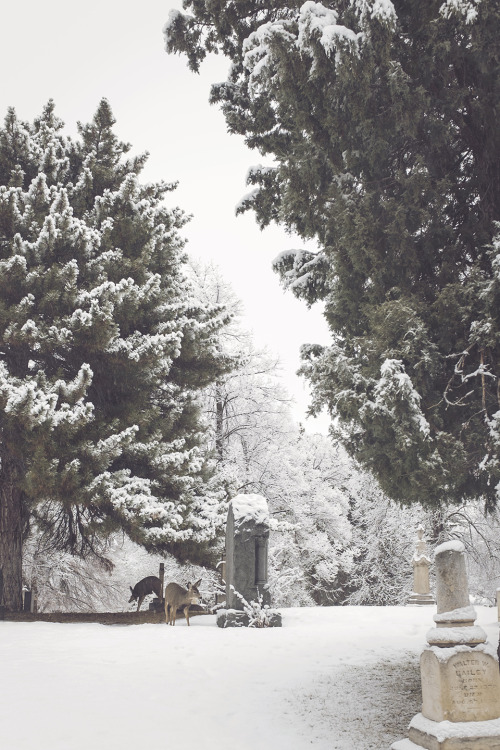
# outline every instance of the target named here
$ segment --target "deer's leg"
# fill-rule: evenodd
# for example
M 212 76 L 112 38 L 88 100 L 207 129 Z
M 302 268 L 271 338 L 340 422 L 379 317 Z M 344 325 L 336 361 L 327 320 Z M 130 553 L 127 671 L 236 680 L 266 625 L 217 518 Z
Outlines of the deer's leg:
M 189 620 L 189 605 L 188 605 L 184 607 L 184 613 L 187 623 L 188 627 L 190 625 Z
M 140 596 L 138 601 L 137 612 L 139 611 L 142 603 L 144 599 L 144 596 Z

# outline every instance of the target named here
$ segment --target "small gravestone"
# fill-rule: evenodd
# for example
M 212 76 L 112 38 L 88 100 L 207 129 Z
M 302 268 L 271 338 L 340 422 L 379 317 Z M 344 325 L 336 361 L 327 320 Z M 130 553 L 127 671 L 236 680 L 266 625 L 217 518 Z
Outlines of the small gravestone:
M 158 577 L 160 582 L 159 589 L 161 593 L 160 597 L 154 597 L 153 599 L 149 604 L 149 611 L 159 612 L 163 612 L 164 608 L 164 584 L 165 566 L 163 562 L 159 564 L 159 572 Z
M 423 539 L 424 529 L 420 524 L 417 530 L 417 542 L 415 551 L 412 559 L 413 571 L 413 591 L 408 601 L 408 605 L 432 605 L 436 603 L 430 592 L 429 575 L 430 559 L 427 554 L 427 548 L 425 540 Z
M 270 594 L 268 586 L 268 552 L 270 520 L 267 502 L 264 497 L 254 494 L 240 494 L 229 503 L 226 531 L 225 577 L 226 585 L 226 609 L 219 612 L 217 619 L 219 627 L 246 625 L 262 617 L 263 626 L 275 626 L 282 623 L 279 615 L 273 619 L 265 615 L 265 609 L 270 607 Z
M 494 650 L 487 642 L 483 629 L 474 625 L 476 614 L 469 602 L 468 585 L 465 564 L 465 550 L 462 542 L 454 541 L 443 544 L 435 550 L 435 558 L 437 589 L 437 613 L 434 617 L 436 626 L 427 633 L 428 644 L 421 655 L 422 711 L 411 720 L 408 739 L 394 743 L 391 750 L 417 750 L 421 748 L 432 750 L 500 750 L 500 678 L 497 658 Z

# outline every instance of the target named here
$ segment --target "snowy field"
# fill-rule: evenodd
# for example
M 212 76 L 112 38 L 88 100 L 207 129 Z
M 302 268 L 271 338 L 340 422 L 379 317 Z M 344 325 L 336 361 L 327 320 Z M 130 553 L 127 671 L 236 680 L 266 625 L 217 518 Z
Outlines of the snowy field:
M 180 619 L 174 628 L 163 625 L 110 626 L 94 624 L 0 623 L 0 721 L 2 750 L 136 750 L 141 747 L 178 748 L 185 750 L 253 750 L 267 747 L 279 750 L 388 750 L 392 741 L 406 736 L 407 723 L 420 708 L 419 657 L 427 631 L 433 624 L 434 607 L 335 607 L 325 608 L 283 609 L 283 629 L 218 629 L 212 616 L 192 617 L 190 628 Z M 498 642 L 497 608 L 477 607 L 478 619 L 492 643 Z

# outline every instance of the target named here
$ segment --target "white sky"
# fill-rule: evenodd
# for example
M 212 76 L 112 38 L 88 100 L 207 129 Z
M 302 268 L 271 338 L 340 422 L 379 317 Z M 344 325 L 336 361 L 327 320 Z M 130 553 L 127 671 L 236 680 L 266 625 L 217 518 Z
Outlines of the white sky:
M 296 415 L 302 422 L 308 398 L 305 383 L 294 374 L 299 364 L 299 348 L 302 343 L 327 343 L 329 334 L 319 308 L 308 310 L 304 303 L 283 292 L 270 262 L 280 251 L 301 245 L 275 226 L 260 232 L 251 214 L 235 217 L 235 205 L 250 188 L 244 182 L 249 167 L 262 161 L 260 155 L 245 148 L 242 138 L 227 134 L 223 116 L 217 108 L 208 104 L 210 83 L 224 80 L 228 63 L 222 58 L 213 58 L 205 63 L 199 76 L 189 72 L 185 59 L 165 54 L 162 29 L 172 8 L 181 9 L 181 1 L 147 0 L 141 3 L 126 3 L 121 0 L 89 0 L 77 3 L 66 0 L 25 0 L 3 9 L 0 33 L 0 68 L 3 72 L 0 93 L 0 116 L 3 120 L 8 106 L 14 106 L 20 118 L 32 121 L 50 97 L 55 100 L 57 114 L 66 122 L 66 132 L 76 133 L 76 121 L 89 122 L 103 96 L 109 100 L 117 121 L 116 130 L 121 139 L 131 143 L 134 154 L 147 150 L 151 156 L 143 175 L 148 180 L 179 181 L 179 187 L 169 198 L 194 218 L 182 232 L 189 239 L 188 252 L 204 261 L 214 261 L 245 306 L 245 326 L 253 331 L 257 346 L 266 346 L 281 358 L 286 386 L 297 402 Z M 318 419 L 309 428 L 325 431 L 326 419 Z

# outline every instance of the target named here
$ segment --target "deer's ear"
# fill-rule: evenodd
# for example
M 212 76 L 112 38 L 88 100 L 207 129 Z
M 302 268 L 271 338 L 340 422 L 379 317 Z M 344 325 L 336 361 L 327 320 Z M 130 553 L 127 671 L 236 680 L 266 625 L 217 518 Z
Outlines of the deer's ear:
M 133 595 L 133 589 L 131 586 L 129 587 Z
M 194 585 L 193 583 L 193 587 L 196 588 L 199 586 L 202 580 L 201 577 Z

